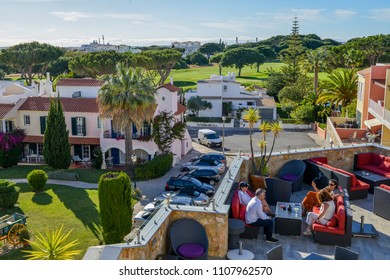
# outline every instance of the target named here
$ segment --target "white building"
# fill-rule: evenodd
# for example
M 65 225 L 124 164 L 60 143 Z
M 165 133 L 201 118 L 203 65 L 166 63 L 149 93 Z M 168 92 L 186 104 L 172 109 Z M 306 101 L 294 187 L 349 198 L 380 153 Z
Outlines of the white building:
M 182 57 L 185 57 L 190 54 L 198 51 L 201 45 L 201 43 L 197 41 L 188 41 L 186 42 L 173 42 L 172 45 L 173 48 L 179 48 L 184 49 L 184 53 L 183 53 Z
M 240 83 L 236 82 L 235 73 L 228 73 L 228 76 L 211 75 L 210 79 L 200 80 L 197 83 L 197 90 L 190 91 L 185 94 L 186 100 L 194 96 L 198 96 L 212 104 L 212 109 L 209 109 L 199 112 L 199 117 L 222 117 L 223 113 L 223 103 L 231 103 L 232 107 L 234 111 L 241 108 L 255 107 L 260 109 L 260 113 L 263 120 L 276 120 L 277 118 L 276 104 L 274 98 L 267 95 L 265 89 L 260 88 L 256 88 L 256 91 L 248 92 Z M 233 111 L 233 116 L 235 115 Z

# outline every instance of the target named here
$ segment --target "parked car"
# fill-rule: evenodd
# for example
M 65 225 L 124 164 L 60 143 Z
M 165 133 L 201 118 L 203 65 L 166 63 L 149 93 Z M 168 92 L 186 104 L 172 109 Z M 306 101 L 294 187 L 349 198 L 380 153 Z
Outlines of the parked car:
M 199 206 L 207 206 L 209 203 L 210 199 L 207 195 L 197 191 L 194 189 L 187 188 L 183 188 L 175 192 L 164 192 L 158 197 L 154 199 L 157 200 L 167 198 L 169 195 L 172 199 L 172 197 L 176 196 L 189 197 L 193 199 L 194 205 Z
M 210 196 L 214 195 L 215 192 L 213 187 L 196 179 L 189 176 L 180 176 L 172 177 L 166 182 L 165 189 L 165 191 L 176 191 L 180 189 L 187 188 L 194 189 L 199 192 L 203 193 L 210 197 Z
M 211 152 L 209 153 L 203 154 L 197 157 L 191 159 L 190 161 L 193 162 L 200 159 L 205 160 L 216 160 L 216 161 L 224 163 L 226 167 L 226 156 L 220 153 L 217 153 Z
M 218 171 L 212 169 L 208 169 L 198 168 L 199 169 L 192 170 L 185 174 L 185 176 L 188 176 L 196 179 L 200 181 L 201 182 L 209 184 L 213 186 L 217 183 L 219 182 L 220 178 Z
M 202 129 L 198 130 L 198 143 L 205 145 L 209 147 L 216 146 L 220 146 L 222 145 L 222 141 L 217 132 L 214 131 L 209 129 Z
M 214 169 L 220 173 L 220 174 L 224 172 L 225 170 L 225 165 L 215 160 L 214 161 L 210 160 L 204 160 L 200 159 L 193 162 L 190 162 L 184 163 L 183 162 L 181 171 L 188 171 L 196 169 L 202 167 L 200 168 L 205 168 Z
M 145 205 L 144 209 L 139 212 L 134 216 L 133 221 L 133 226 L 136 227 L 140 227 L 144 224 L 146 220 L 150 219 L 154 214 L 163 204 L 162 202 L 167 198 L 165 197 L 161 197 L 161 199 L 158 199 L 146 205 Z M 180 205 L 195 205 L 194 201 L 190 197 L 180 196 L 171 196 L 170 199 L 169 203 L 171 204 Z

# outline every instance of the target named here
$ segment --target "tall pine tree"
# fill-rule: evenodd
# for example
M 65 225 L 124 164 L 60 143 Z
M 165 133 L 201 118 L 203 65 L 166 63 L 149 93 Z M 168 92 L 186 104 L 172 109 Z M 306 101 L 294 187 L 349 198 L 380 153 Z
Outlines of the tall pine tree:
M 295 84 L 298 80 L 301 74 L 300 63 L 302 62 L 303 56 L 305 49 L 302 44 L 302 41 L 299 32 L 299 23 L 296 16 L 294 18 L 291 31 L 288 42 L 288 48 L 282 51 L 281 55 L 282 57 L 282 61 L 288 65 L 282 67 L 282 72 L 286 75 L 287 81 L 291 84 Z
M 69 167 L 71 160 L 71 147 L 69 141 L 69 132 L 66 127 L 65 119 L 60 98 L 59 95 L 56 100 L 51 99 L 50 106 L 44 135 L 43 152 L 44 159 L 47 164 L 52 167 L 58 169 L 66 169 Z

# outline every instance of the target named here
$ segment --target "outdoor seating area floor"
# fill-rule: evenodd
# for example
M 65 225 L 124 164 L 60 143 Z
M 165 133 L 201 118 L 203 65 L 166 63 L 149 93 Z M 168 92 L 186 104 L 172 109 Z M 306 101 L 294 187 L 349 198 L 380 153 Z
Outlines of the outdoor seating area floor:
M 358 252 L 360 260 L 386 260 L 390 259 L 390 221 L 380 217 L 372 213 L 373 195 L 368 193 L 368 198 L 359 200 L 354 200 L 350 201 L 353 215 L 353 220 L 360 223 L 360 217 L 363 215 L 366 224 L 373 224 L 380 235 L 378 238 L 357 237 L 352 237 L 352 246 L 348 248 Z M 283 250 L 283 257 L 287 260 L 298 260 L 304 258 L 312 252 L 331 258 L 334 256 L 334 246 L 322 245 L 313 242 L 313 236 L 306 236 L 302 234 L 299 236 L 290 236 L 274 234 L 275 238 L 279 239 L 279 243 L 267 243 L 261 229 L 258 239 L 254 240 L 246 239 L 240 239 L 243 243 L 243 248 L 251 251 L 255 254 L 255 259 L 261 260 L 266 259 L 266 252 L 279 244 L 282 244 Z M 308 191 L 312 190 L 312 186 L 304 185 L 303 190 L 292 194 L 291 198 L 291 202 L 301 202 Z M 302 217 L 302 233 L 306 228 L 305 217 Z M 271 206 L 272 209 L 275 210 L 275 206 Z

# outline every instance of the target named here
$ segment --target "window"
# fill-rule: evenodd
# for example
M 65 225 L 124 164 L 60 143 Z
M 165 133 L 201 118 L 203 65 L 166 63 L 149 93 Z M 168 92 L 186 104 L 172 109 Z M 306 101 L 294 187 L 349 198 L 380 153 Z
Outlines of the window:
M 255 105 L 253 101 L 247 101 L 247 106 L 254 106 Z
M 72 126 L 72 135 L 82 136 L 86 136 L 86 122 L 85 117 L 73 117 L 75 118 L 71 118 Z
M 24 115 L 24 124 L 25 126 L 29 126 L 30 124 L 30 115 Z
M 223 85 L 223 92 L 226 92 L 227 90 L 227 85 Z
M 6 120 L 5 123 L 6 132 L 9 132 L 14 130 L 14 125 L 12 121 Z
M 44 134 L 45 132 L 46 126 L 47 116 L 40 116 L 40 130 L 41 134 Z
M 37 149 L 38 155 L 43 155 L 43 144 L 42 143 L 38 143 L 37 145 Z
M 92 158 L 90 156 L 90 146 L 88 145 L 82 145 L 82 156 L 83 160 L 85 158 L 90 158 L 88 159 Z
M 97 128 L 101 128 L 101 121 L 99 117 L 97 117 Z
M 362 101 L 363 97 L 363 91 L 364 83 L 360 82 L 358 82 L 358 88 L 357 97 L 358 101 Z

